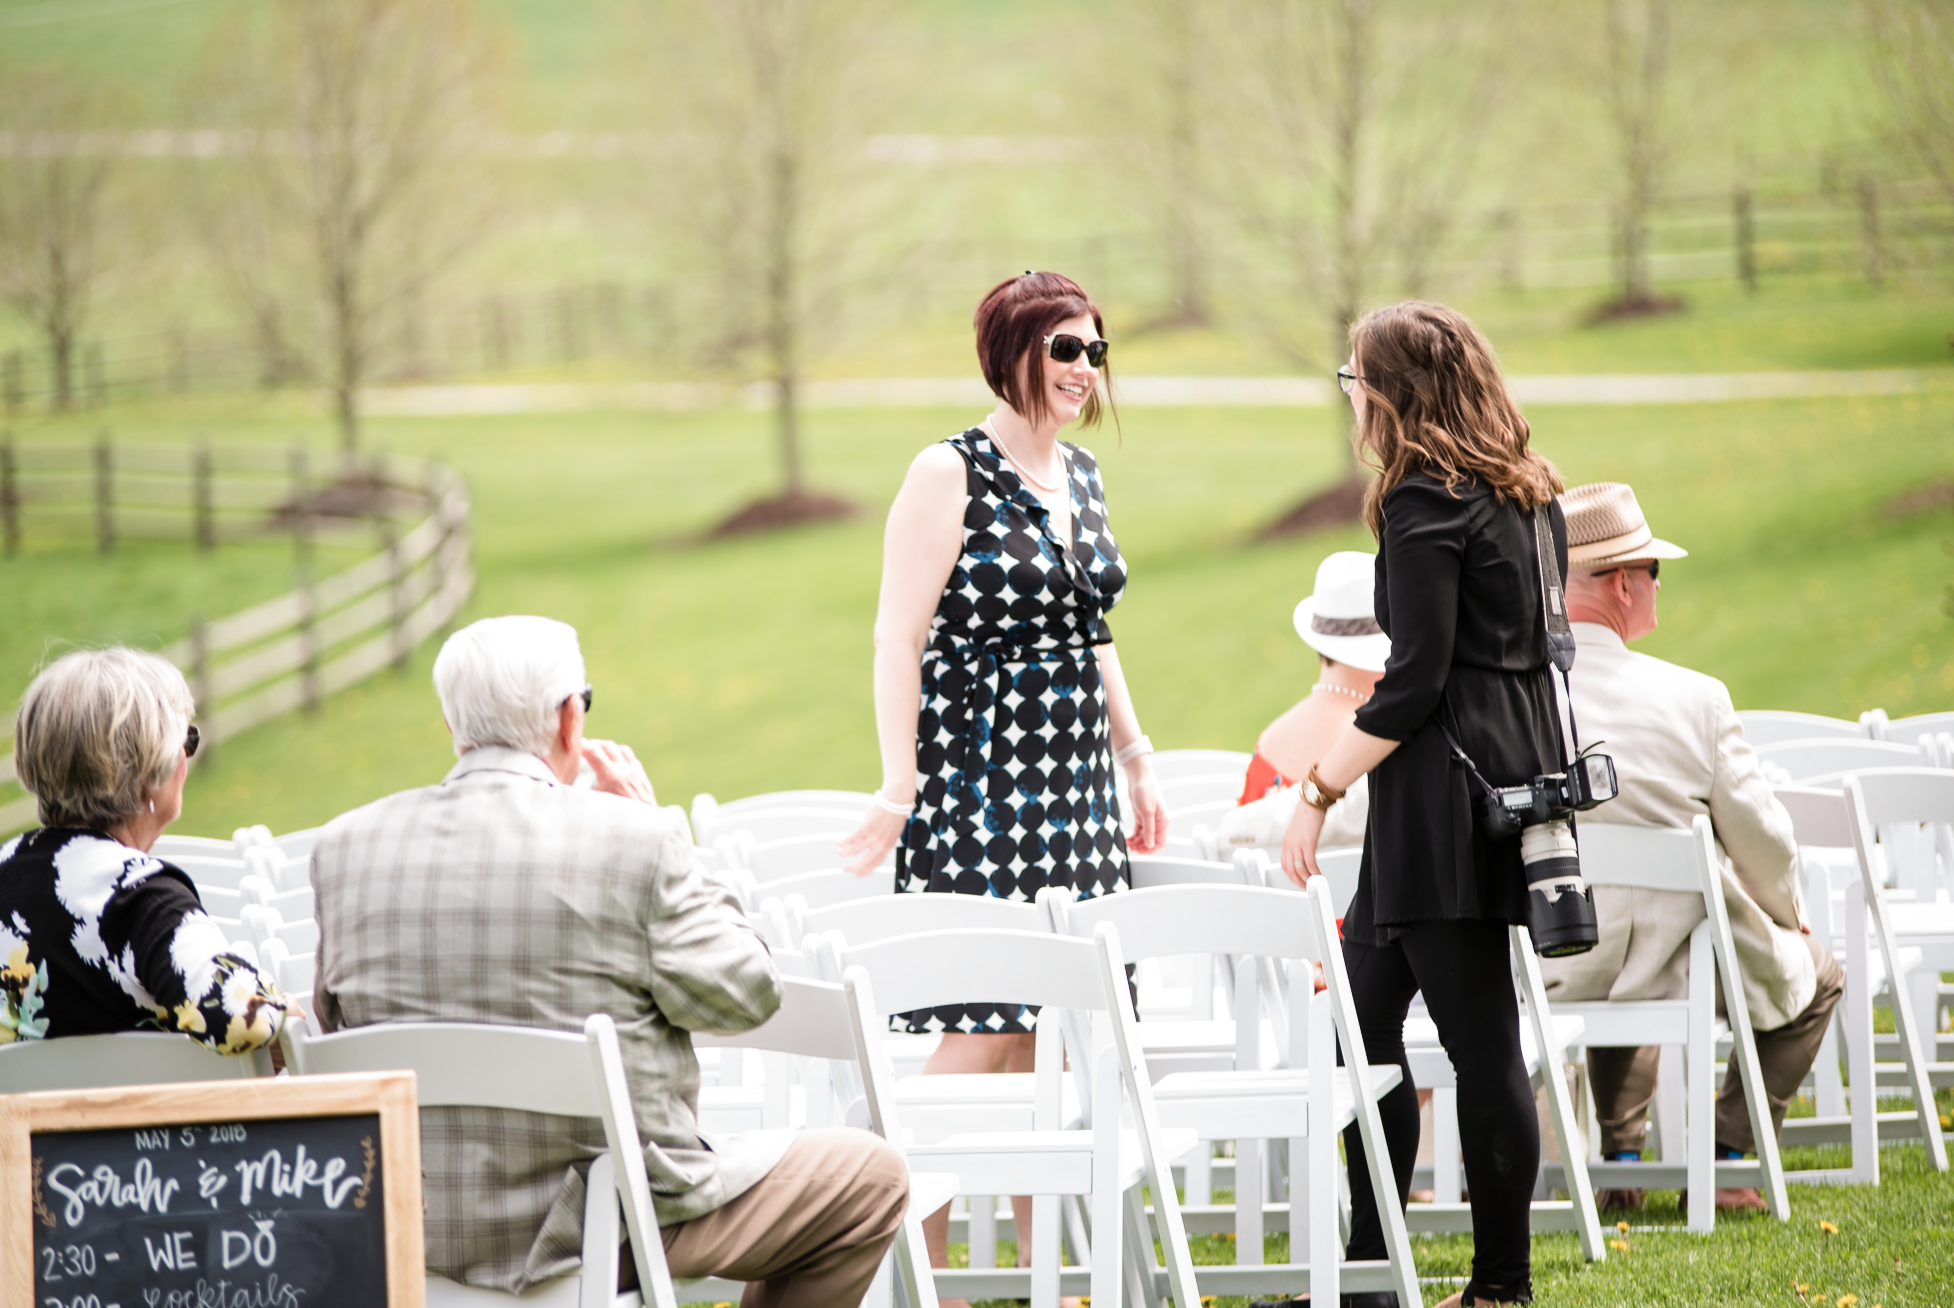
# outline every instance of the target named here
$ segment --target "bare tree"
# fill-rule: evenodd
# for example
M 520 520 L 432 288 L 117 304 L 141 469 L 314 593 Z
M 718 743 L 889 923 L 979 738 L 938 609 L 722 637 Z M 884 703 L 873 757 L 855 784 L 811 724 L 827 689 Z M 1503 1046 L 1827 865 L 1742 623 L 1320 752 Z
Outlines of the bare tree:
M 0 292 L 34 327 L 45 342 L 50 362 L 53 407 L 64 411 L 73 405 L 76 356 L 99 266 L 99 240 L 104 204 L 113 169 L 113 146 L 100 131 L 107 105 L 102 93 L 61 73 L 0 65 L 0 189 Z
M 1671 160 L 1669 101 L 1672 61 L 1672 0 L 1603 0 L 1604 28 L 1602 79 L 1620 170 L 1615 219 L 1622 308 L 1634 311 L 1658 307 L 1650 270 L 1650 220 Z
M 1411 293 L 1423 291 L 1469 189 L 1475 149 L 1496 104 L 1502 66 L 1498 36 L 1484 19 L 1442 9 L 1372 0 L 1237 0 L 1230 19 L 1238 105 L 1225 133 L 1239 208 L 1267 255 L 1267 291 L 1258 304 L 1268 335 L 1298 367 L 1328 372 L 1345 356 L 1349 328 L 1372 298 L 1392 284 Z M 1279 534 L 1355 517 L 1361 483 L 1353 449 L 1344 441 L 1344 479 L 1318 499 L 1303 503 L 1269 529 Z
M 1216 214 L 1213 142 L 1222 97 L 1216 84 L 1216 36 L 1210 27 L 1225 11 L 1202 0 L 1131 0 L 1117 9 L 1117 42 L 1098 98 L 1117 146 L 1117 162 L 1128 188 L 1147 211 L 1165 250 L 1172 308 L 1155 326 L 1197 326 L 1210 321 Z
M 1891 108 L 1896 130 L 1909 150 L 1954 200 L 1954 0 L 1865 0 L 1875 72 Z
M 221 31 L 217 63 L 232 72 L 225 89 L 252 198 L 228 209 L 235 220 L 216 234 L 237 252 L 228 259 L 259 332 L 274 332 L 307 353 L 328 388 L 343 450 L 350 461 L 360 442 L 359 398 L 389 344 L 401 338 L 392 321 L 482 233 L 487 207 L 479 180 L 479 138 L 495 84 L 497 53 L 468 0 L 275 0 L 269 5 L 240 6 Z
M 657 11 L 663 67 L 661 116 L 675 128 L 678 147 L 659 175 L 681 229 L 711 272 L 703 315 L 715 320 L 721 355 L 753 358 L 772 393 L 784 493 L 752 525 L 846 512 L 844 503 L 808 494 L 800 423 L 801 389 L 809 355 L 836 323 L 836 305 L 844 295 L 869 293 L 868 272 L 878 254 L 862 237 L 876 226 L 868 217 L 872 184 L 863 166 L 867 119 L 885 92 L 877 58 L 885 8 L 872 0 L 672 0 Z

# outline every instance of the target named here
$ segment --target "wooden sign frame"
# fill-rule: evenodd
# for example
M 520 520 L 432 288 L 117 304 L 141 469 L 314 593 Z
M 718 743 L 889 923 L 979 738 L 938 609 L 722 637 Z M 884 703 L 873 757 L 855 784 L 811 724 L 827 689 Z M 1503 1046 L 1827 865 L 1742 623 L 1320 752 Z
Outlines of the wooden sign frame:
M 416 1077 L 410 1072 L 248 1079 L 224 1082 L 220 1094 L 209 1084 L 193 1083 L 76 1091 L 39 1092 L 0 1096 L 0 1303 L 34 1304 L 36 1261 L 33 1248 L 31 1136 L 38 1133 L 376 1114 L 380 1125 L 388 1308 L 426 1308 L 424 1222 Z

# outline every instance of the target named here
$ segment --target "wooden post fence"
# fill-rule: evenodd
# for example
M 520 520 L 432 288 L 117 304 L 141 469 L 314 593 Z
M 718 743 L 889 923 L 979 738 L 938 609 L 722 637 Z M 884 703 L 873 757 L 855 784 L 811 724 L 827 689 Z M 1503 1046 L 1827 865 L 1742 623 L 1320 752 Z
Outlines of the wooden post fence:
M 98 550 L 105 554 L 111 552 L 115 543 L 113 468 L 113 450 L 110 435 L 105 430 L 98 435 L 94 456 Z
M 316 579 L 311 572 L 311 507 L 303 457 L 294 457 L 285 502 L 300 555 L 299 586 L 285 595 L 212 621 L 193 613 L 187 637 L 159 651 L 184 671 L 192 684 L 203 742 L 212 751 L 236 735 L 293 710 L 314 707 L 330 695 L 385 668 L 401 666 L 421 644 L 450 624 L 472 591 L 474 576 L 469 555 L 470 503 L 462 480 L 440 465 L 422 465 L 396 482 L 391 472 L 376 466 L 378 488 L 392 502 L 420 500 L 426 516 L 404 533 L 384 516 L 376 525 L 381 549 L 339 573 Z M 0 727 L 0 836 L 34 824 L 38 814 L 32 796 L 13 797 L 12 713 Z M 12 441 L 0 440 L 0 470 L 16 466 Z M 192 465 L 201 446 L 170 455 Z M 147 457 L 161 461 L 157 447 L 141 447 Z
M 19 545 L 19 494 L 17 481 L 15 444 L 11 432 L 0 432 L 0 537 L 4 537 L 4 549 L 6 556 L 11 557 L 17 552 Z
M 216 529 L 213 498 L 213 464 L 208 437 L 201 437 L 194 451 L 192 472 L 193 538 L 198 549 L 206 553 L 216 547 Z
M 1747 292 L 1753 294 L 1757 291 L 1757 272 L 1755 254 L 1755 222 L 1753 193 L 1749 185 L 1739 185 L 1734 193 L 1733 202 L 1737 273 Z

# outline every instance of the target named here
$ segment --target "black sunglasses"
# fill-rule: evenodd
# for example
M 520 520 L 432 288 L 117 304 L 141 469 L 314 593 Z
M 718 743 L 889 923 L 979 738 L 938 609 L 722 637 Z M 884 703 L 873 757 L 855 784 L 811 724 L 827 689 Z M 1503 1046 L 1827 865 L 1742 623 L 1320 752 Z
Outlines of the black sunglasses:
M 1043 343 L 1050 358 L 1063 364 L 1073 363 L 1083 353 L 1091 367 L 1098 368 L 1104 364 L 1109 350 L 1109 341 L 1102 339 L 1087 342 L 1072 334 L 1055 334 L 1044 337 Z
M 580 695 L 584 709 L 587 714 L 590 710 L 594 699 L 593 688 L 589 685 L 587 685 L 581 690 Z
M 1659 581 L 1660 560 L 1652 560 L 1645 564 L 1622 565 L 1607 570 L 1625 572 L 1629 571 L 1646 570 L 1652 581 Z
M 196 725 L 192 724 L 188 726 L 184 747 L 186 759 L 195 756 L 200 745 L 200 732 Z

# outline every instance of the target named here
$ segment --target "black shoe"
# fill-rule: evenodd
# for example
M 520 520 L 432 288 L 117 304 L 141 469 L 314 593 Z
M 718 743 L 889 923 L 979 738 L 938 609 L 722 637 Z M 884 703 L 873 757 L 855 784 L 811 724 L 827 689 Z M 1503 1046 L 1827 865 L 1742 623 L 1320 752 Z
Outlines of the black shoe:
M 1382 1291 L 1340 1295 L 1340 1308 L 1398 1308 L 1399 1299 L 1395 1291 Z

